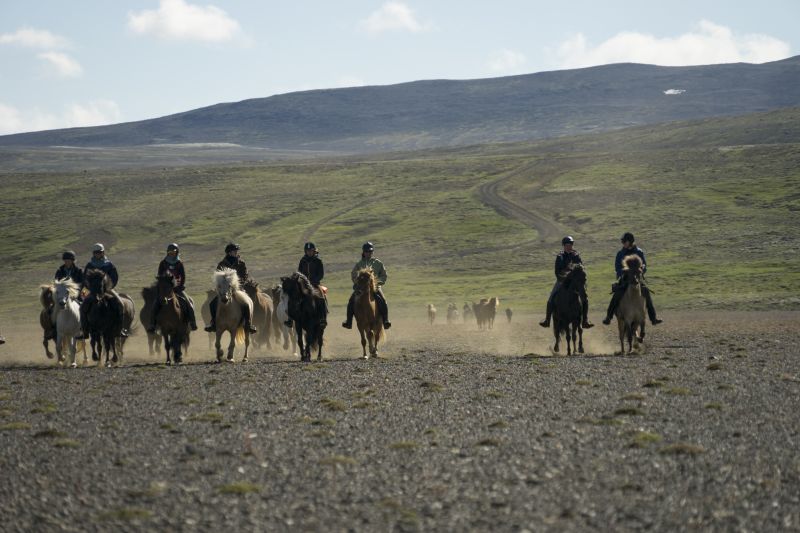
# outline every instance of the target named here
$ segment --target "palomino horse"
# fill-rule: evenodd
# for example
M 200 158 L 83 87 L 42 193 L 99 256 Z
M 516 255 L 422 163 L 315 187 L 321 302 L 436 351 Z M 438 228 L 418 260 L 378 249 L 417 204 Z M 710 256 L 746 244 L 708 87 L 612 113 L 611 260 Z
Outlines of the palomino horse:
M 245 283 L 242 287 L 244 291 L 253 302 L 253 308 L 252 323 L 256 326 L 258 331 L 251 339 L 257 349 L 265 345 L 271 350 L 270 334 L 273 313 L 272 298 L 259 289 L 259 284 L 252 280 Z
M 289 320 L 288 309 L 288 297 L 279 285 L 272 288 L 270 292 L 275 306 L 274 318 L 278 325 L 276 329 L 278 335 L 276 342 L 280 341 L 282 336 L 284 350 L 288 350 L 291 341 L 292 347 L 292 355 L 296 356 L 298 354 L 297 349 L 297 339 L 295 335 L 294 325 L 287 327 L 285 322 Z
M 166 355 L 166 365 L 172 364 L 169 352 L 173 351 L 173 358 L 175 364 L 182 364 L 182 346 L 188 347 L 190 339 L 190 331 L 187 318 L 184 313 L 175 291 L 175 277 L 168 273 L 156 278 L 156 297 L 162 302 L 157 317 L 157 326 L 162 336 Z
M 40 324 L 44 332 L 43 345 L 47 358 L 51 360 L 54 356 L 53 353 L 49 350 L 48 333 L 52 332 L 53 326 L 51 320 L 54 304 L 54 288 L 52 284 L 48 285 L 41 285 L 39 298 L 42 309 L 40 313 Z
M 247 305 L 250 309 L 250 314 L 252 318 L 253 308 L 253 303 L 249 296 L 239 288 L 239 279 L 235 270 L 225 268 L 220 271 L 215 272 L 213 278 L 218 300 L 216 316 L 216 338 L 215 342 L 217 361 L 222 362 L 223 352 L 221 345 L 221 337 L 224 332 L 228 332 L 230 337 L 227 356 L 227 362 L 234 362 L 234 349 L 237 343 L 241 344 L 243 341 L 245 347 L 242 361 L 247 362 L 250 339 L 250 333 L 244 326 L 245 317 L 242 311 L 242 306 Z
M 146 326 L 150 324 L 153 304 L 157 296 L 156 284 L 151 286 L 142 288 L 141 293 L 144 303 L 142 308 L 139 314 L 140 322 Z M 160 355 L 161 351 L 162 337 L 157 328 L 155 332 L 147 332 L 147 339 L 149 354 L 152 356 L 156 354 Z
M 54 281 L 53 294 L 55 302 L 52 313 L 52 319 L 56 326 L 56 348 L 58 365 L 65 363 L 64 348 L 68 346 L 70 357 L 70 367 L 77 368 L 76 351 L 79 344 L 83 350 L 83 365 L 87 364 L 88 360 L 84 341 L 78 341 L 74 338 L 81 333 L 80 314 L 80 306 L 77 301 L 80 287 L 69 278 Z
M 583 353 L 581 319 L 582 321 L 582 304 L 580 296 L 585 288 L 587 278 L 586 273 L 581 264 L 575 264 L 570 269 L 556 295 L 554 300 L 553 319 L 553 330 L 555 341 L 553 352 L 558 354 L 561 334 L 565 334 L 568 356 L 574 352 Z
M 645 300 L 641 290 L 642 261 L 638 255 L 629 255 L 622 260 L 623 270 L 621 282 L 627 284 L 627 288 L 615 312 L 618 322 L 619 337 L 621 348 L 618 354 L 625 353 L 625 339 L 627 336 L 629 354 L 633 350 L 634 335 L 638 343 L 642 343 L 645 336 Z
M 86 318 L 91 339 L 92 359 L 100 364 L 104 347 L 106 356 L 106 366 L 119 362 L 115 338 L 120 334 L 122 327 L 122 311 L 119 307 L 120 303 L 112 293 L 112 281 L 103 271 L 96 269 L 91 269 L 86 273 L 85 282 L 90 293 L 85 297 L 88 302 L 88 309 Z
M 361 338 L 362 352 L 363 357 L 367 359 L 366 347 L 368 343 L 370 355 L 374 358 L 378 357 L 378 347 L 383 331 L 383 320 L 378 311 L 376 298 L 377 288 L 377 281 L 371 268 L 360 269 L 356 275 L 355 286 L 354 315 Z M 429 316 L 432 305 L 429 303 Z
M 499 298 L 493 297 L 490 299 L 482 299 L 477 303 L 473 303 L 473 311 L 480 331 L 481 330 L 487 329 L 492 330 L 497 310 L 500 304 Z
M 435 304 L 430 303 L 428 304 L 427 305 L 427 311 L 429 323 L 431 325 L 433 325 L 435 321 L 437 311 L 434 305 Z
M 322 360 L 322 352 L 324 332 L 327 323 L 326 318 L 326 307 L 324 297 L 320 290 L 313 287 L 305 275 L 300 272 L 296 272 L 290 276 L 281 278 L 281 288 L 288 298 L 287 314 L 294 322 L 302 362 L 311 362 L 311 348 L 316 345 L 318 349 L 317 360 Z

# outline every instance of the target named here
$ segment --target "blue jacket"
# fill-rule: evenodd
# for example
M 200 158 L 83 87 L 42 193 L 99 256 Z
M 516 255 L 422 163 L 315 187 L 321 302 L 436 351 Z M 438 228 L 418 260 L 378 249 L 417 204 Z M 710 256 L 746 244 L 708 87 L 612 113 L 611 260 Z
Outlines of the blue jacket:
M 623 267 L 622 262 L 625 257 L 634 254 L 639 256 L 642 261 L 642 274 L 644 275 L 647 269 L 645 255 L 644 251 L 635 245 L 630 249 L 623 248 L 616 254 L 615 267 L 616 275 L 618 279 L 622 276 Z
M 90 269 L 99 269 L 106 273 L 112 279 L 112 288 L 116 286 L 118 282 L 118 273 L 115 267 L 105 256 L 101 262 L 97 262 L 93 259 L 87 264 L 84 270 L 84 279 Z

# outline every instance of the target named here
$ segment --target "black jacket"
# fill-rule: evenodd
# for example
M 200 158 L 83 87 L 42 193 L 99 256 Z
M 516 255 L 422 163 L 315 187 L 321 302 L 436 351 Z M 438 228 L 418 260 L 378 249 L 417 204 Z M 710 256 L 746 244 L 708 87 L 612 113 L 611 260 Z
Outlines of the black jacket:
M 582 264 L 581 258 L 578 252 L 573 249 L 571 252 L 561 251 L 556 258 L 555 263 L 555 275 L 560 282 L 568 269 L 570 264 Z
M 298 271 L 299 272 L 305 275 L 314 286 L 318 286 L 321 282 L 324 276 L 324 268 L 322 260 L 319 258 L 319 254 L 317 253 L 310 257 L 308 255 L 304 255 L 299 262 Z
M 56 272 L 53 279 L 57 280 L 61 280 L 68 277 L 74 282 L 82 287 L 84 278 L 83 271 L 76 266 L 74 266 L 70 269 L 67 269 L 65 265 L 62 265 Z

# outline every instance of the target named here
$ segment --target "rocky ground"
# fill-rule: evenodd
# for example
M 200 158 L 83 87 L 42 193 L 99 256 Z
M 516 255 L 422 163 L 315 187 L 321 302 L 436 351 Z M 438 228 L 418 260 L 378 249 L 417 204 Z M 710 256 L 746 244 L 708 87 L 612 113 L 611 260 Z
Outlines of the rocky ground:
M 587 355 L 550 357 L 548 334 L 526 316 L 482 334 L 470 326 L 397 319 L 381 359 L 363 361 L 354 333 L 335 328 L 330 331 L 329 361 L 307 364 L 259 354 L 246 364 L 212 364 L 202 336 L 197 336 L 186 365 L 174 369 L 145 354 L 143 340 L 134 338 L 121 368 L 56 369 L 35 344 L 37 332 L 3 328 L 9 343 L 0 348 L 0 523 L 4 531 L 156 530 L 160 531 L 319 530 L 398 531 L 435 530 L 576 530 L 798 530 L 800 524 L 800 365 L 797 361 L 800 313 L 699 313 L 667 315 L 665 324 L 650 330 L 643 354 L 612 356 L 618 342 L 612 329 L 599 326 L 587 333 Z

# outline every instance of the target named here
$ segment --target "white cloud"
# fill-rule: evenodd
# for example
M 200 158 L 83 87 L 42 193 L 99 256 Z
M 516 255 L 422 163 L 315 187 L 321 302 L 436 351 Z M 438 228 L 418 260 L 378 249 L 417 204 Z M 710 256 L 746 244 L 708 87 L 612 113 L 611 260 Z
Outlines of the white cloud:
M 23 27 L 12 33 L 0 34 L 0 44 L 12 44 L 31 48 L 50 49 L 54 49 L 67 47 L 69 43 L 67 39 L 52 33 L 46 30 L 40 30 L 28 27 Z
M 503 49 L 494 53 L 489 60 L 488 67 L 491 71 L 499 73 L 516 72 L 525 67 L 527 60 L 525 55 L 516 51 L 507 49 Z
M 703 19 L 693 31 L 674 37 L 659 38 L 652 35 L 635 32 L 622 32 L 595 46 L 588 44 L 584 35 L 577 34 L 560 45 L 557 54 L 561 68 L 575 68 L 621 62 L 631 62 L 673 66 L 744 62 L 759 63 L 783 59 L 790 56 L 791 52 L 789 44 L 770 36 L 759 34 L 736 35 L 726 27 Z
M 22 111 L 14 107 L 0 103 L 0 135 L 63 128 L 93 126 L 122 122 L 122 116 L 119 107 L 114 101 L 101 99 L 83 103 L 72 103 L 63 110 L 61 114 L 48 113 L 36 108 L 26 111 Z
M 38 54 L 38 57 L 46 62 L 50 66 L 55 69 L 55 71 L 59 76 L 66 77 L 78 77 L 82 74 L 83 70 L 80 64 L 74 59 L 68 55 L 60 52 L 43 52 Z
M 154 35 L 162 39 L 175 40 L 189 40 L 215 42 L 221 42 L 230 41 L 241 35 L 240 25 L 223 10 L 214 6 L 200 6 L 189 4 L 183 0 L 161 0 L 158 10 L 148 10 L 128 13 L 128 27 L 136 33 Z
M 423 24 L 417 18 L 414 12 L 409 6 L 404 3 L 395 1 L 390 1 L 385 3 L 377 10 L 372 13 L 366 18 L 360 21 L 359 26 L 370 34 L 377 34 L 390 31 L 405 31 L 415 33 L 431 29 L 431 24 Z

